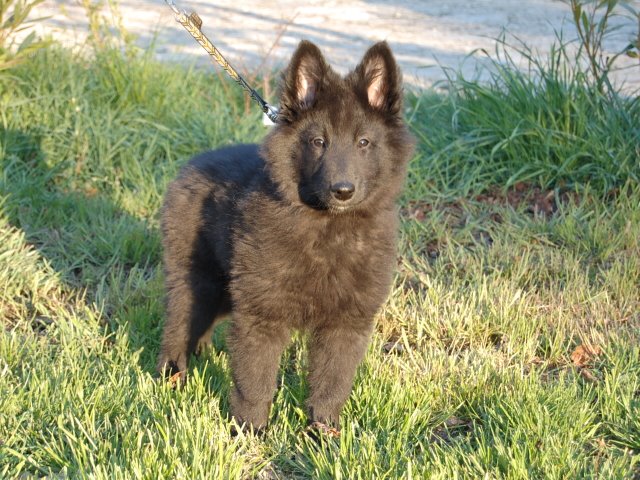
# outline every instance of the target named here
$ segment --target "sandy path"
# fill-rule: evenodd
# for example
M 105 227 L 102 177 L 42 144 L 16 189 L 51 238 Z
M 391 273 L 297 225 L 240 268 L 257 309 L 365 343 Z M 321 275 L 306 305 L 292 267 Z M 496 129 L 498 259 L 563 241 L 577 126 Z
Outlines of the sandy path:
M 568 17 L 568 6 L 559 0 L 426 0 L 393 2 L 380 0 L 319 0 L 303 1 L 283 0 L 217 1 L 175 0 L 185 10 L 196 10 L 204 21 L 204 31 L 237 69 L 254 68 L 264 63 L 268 68 L 280 68 L 285 64 L 299 40 L 305 38 L 319 44 L 332 64 L 343 72 L 354 65 L 368 45 L 383 38 L 389 41 L 404 71 L 407 82 L 415 86 L 429 85 L 445 77 L 439 65 L 454 69 L 461 68 L 466 75 L 472 75 L 484 56 L 479 50 L 495 51 L 495 39 L 505 29 L 541 52 L 546 52 L 554 40 L 556 31 L 564 27 L 566 39 L 575 36 Z M 162 0 L 120 0 L 120 10 L 126 28 L 137 34 L 141 46 L 149 45 L 157 31 L 157 57 L 168 60 L 208 62 L 206 54 L 174 20 L 171 11 Z M 84 12 L 76 3 L 60 0 L 46 0 L 34 14 L 52 16 L 38 27 L 71 45 L 86 39 L 87 23 Z M 633 33 L 634 24 L 627 22 L 628 27 L 621 30 L 606 46 L 614 52 L 628 43 Z M 628 87 L 640 87 L 640 68 L 635 67 L 616 74 L 615 81 L 628 83 Z M 630 2 L 640 10 L 640 0 Z M 634 64 L 631 59 L 626 59 L 626 65 Z

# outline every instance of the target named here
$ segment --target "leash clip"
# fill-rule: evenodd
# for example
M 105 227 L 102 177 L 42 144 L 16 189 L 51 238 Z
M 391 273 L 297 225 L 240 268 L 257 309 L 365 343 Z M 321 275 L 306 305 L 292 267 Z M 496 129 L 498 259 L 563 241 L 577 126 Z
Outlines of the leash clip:
M 278 107 L 269 104 L 265 104 L 265 108 L 263 111 L 263 125 L 268 126 L 272 126 L 276 124 L 278 116 L 279 111 Z

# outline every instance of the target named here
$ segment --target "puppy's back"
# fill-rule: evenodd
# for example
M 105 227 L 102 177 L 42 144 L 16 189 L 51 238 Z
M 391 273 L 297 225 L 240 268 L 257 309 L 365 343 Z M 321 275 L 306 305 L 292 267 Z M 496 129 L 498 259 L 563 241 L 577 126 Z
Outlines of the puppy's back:
M 230 227 L 238 214 L 237 206 L 240 199 L 249 193 L 260 188 L 265 178 L 264 163 L 258 154 L 258 146 L 253 144 L 228 147 L 213 151 L 208 151 L 196 156 L 182 168 L 178 176 L 168 187 L 162 211 L 163 246 L 168 255 L 165 255 L 165 267 L 168 274 L 177 269 L 196 264 L 200 264 L 205 269 L 211 261 L 216 261 L 222 269 L 228 272 Z

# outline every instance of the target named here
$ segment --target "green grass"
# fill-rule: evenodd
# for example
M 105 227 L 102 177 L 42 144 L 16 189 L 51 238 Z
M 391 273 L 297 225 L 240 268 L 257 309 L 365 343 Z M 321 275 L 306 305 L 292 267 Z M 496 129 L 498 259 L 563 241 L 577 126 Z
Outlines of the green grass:
M 215 350 L 192 362 L 190 380 L 183 390 L 173 390 L 153 377 L 163 316 L 158 211 L 166 185 L 190 156 L 209 147 L 258 140 L 265 134 L 256 108 L 246 112 L 241 91 L 213 74 L 106 50 L 87 60 L 53 46 L 0 76 L 0 370 L 0 478 L 60 477 L 131 478 L 631 478 L 640 475 L 640 115 L 639 99 L 600 94 L 578 71 L 540 64 L 533 81 L 506 65 L 488 86 L 458 79 L 448 96 L 430 93 L 408 96 L 407 116 L 419 142 L 402 203 L 403 218 L 398 272 L 392 295 L 380 313 L 376 333 L 343 416 L 342 438 L 315 444 L 304 437 L 305 339 L 297 338 L 285 356 L 270 428 L 264 438 L 230 435 L 227 398 L 230 379 L 223 332 L 216 333 Z M 557 209 L 544 215 L 532 212 L 527 193 L 555 198 Z M 576 367 L 570 356 L 579 344 L 601 351 Z

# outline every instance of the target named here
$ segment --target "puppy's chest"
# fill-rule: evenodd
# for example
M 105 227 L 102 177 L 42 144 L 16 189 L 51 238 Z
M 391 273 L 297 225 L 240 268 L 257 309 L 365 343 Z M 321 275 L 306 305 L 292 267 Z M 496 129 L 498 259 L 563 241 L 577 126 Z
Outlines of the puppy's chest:
M 294 285 L 298 289 L 305 289 L 318 293 L 324 290 L 338 288 L 346 288 L 359 280 L 365 283 L 371 269 L 370 265 L 376 257 L 385 254 L 381 250 L 377 240 L 367 239 L 364 233 L 355 231 L 327 234 L 323 232 L 309 231 L 302 235 L 292 237 L 272 245 L 265 253 L 279 257 L 284 268 L 280 273 L 287 284 Z
M 280 281 L 276 288 L 281 291 L 286 291 L 295 299 L 292 303 L 293 309 L 297 311 L 297 316 L 311 322 L 332 317 L 354 314 L 384 295 L 381 285 L 383 272 L 379 271 L 384 263 L 384 257 L 388 254 L 374 241 L 368 241 L 353 231 L 342 235 L 334 235 L 329 238 L 321 236 L 316 241 L 300 242 L 295 250 L 290 250 L 285 260 L 287 267 L 280 273 L 272 272 Z
M 253 265 L 246 265 L 242 272 L 245 282 L 238 278 L 236 285 L 243 289 L 247 285 L 259 285 L 267 288 L 271 295 L 246 296 L 242 298 L 259 298 L 260 308 L 274 314 L 293 317 L 306 323 L 336 317 L 371 315 L 384 299 L 386 295 L 394 258 L 393 235 L 386 231 L 359 230 L 354 228 L 341 231 L 316 229 L 285 231 L 279 236 L 256 236 L 253 242 L 244 245 L 252 250 Z

